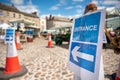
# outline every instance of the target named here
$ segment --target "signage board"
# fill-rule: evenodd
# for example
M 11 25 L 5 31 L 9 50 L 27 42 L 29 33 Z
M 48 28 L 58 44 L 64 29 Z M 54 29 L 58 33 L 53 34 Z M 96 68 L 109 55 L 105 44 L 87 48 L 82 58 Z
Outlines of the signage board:
M 23 28 L 25 27 L 24 23 L 20 23 L 20 27 Z
M 15 34 L 15 30 L 13 29 L 6 29 L 5 34 L 5 43 L 13 43 Z
M 99 76 L 100 68 L 102 47 L 104 31 L 105 15 L 105 9 L 104 9 L 91 13 L 87 14 L 78 18 L 74 19 L 74 26 L 73 24 L 71 39 L 69 49 L 69 57 L 68 66 L 76 75 L 80 77 L 81 80 L 99 80 L 100 74 Z

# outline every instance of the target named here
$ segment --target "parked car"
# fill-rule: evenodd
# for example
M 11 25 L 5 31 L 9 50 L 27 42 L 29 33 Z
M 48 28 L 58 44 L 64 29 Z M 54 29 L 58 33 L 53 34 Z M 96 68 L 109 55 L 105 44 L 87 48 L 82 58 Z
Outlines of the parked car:
M 47 37 L 48 32 L 46 31 L 42 32 L 39 34 L 45 37 Z

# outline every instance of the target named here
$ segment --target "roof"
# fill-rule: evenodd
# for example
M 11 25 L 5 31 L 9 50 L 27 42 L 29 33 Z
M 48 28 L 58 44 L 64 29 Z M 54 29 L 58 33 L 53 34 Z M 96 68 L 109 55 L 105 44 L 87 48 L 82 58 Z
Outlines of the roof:
M 0 3 L 0 9 L 4 10 L 9 11 L 20 13 L 20 12 L 16 7 L 7 5 Z
M 36 18 L 40 18 L 36 15 L 31 13 L 32 14 L 28 13 L 19 11 L 14 5 L 10 6 L 2 3 L 0 3 L 0 9 L 3 10 L 14 12 L 23 14 L 23 15 L 32 17 Z
M 35 18 L 40 18 L 38 16 L 34 14 L 30 14 L 25 12 L 20 12 L 26 16 L 34 17 Z
M 45 18 L 48 20 L 59 21 L 70 22 L 74 21 L 73 20 L 69 18 L 62 17 L 58 16 L 54 16 L 50 15 L 50 16 Z

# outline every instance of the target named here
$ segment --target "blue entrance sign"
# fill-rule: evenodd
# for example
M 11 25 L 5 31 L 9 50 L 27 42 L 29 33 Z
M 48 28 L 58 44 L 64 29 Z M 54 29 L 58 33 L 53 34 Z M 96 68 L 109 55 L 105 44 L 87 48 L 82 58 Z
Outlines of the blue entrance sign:
M 14 33 L 15 33 L 14 29 L 6 29 L 5 38 L 5 42 L 8 43 L 12 43 L 14 40 Z
M 70 66 L 67 66 L 81 78 L 81 80 L 99 80 L 99 76 L 100 64 L 102 48 L 103 38 L 104 27 L 105 17 L 105 9 L 104 9 L 102 10 L 101 10 L 91 13 L 85 15 L 81 17 L 75 19 L 74 21 L 74 25 L 72 29 L 72 33 L 71 38 L 69 50 L 69 61 L 68 65 Z
M 85 16 L 75 19 L 73 34 L 73 40 L 78 41 L 90 42 L 97 43 L 98 41 L 98 37 L 99 29 L 100 25 L 99 27 L 100 23 L 101 14 L 102 13 L 98 12 L 90 15 Z
M 78 66 L 92 72 L 94 72 L 95 68 L 95 64 L 96 54 L 96 45 L 86 44 L 80 43 L 72 42 L 71 48 L 70 52 L 71 50 L 70 57 L 70 61 L 77 65 Z

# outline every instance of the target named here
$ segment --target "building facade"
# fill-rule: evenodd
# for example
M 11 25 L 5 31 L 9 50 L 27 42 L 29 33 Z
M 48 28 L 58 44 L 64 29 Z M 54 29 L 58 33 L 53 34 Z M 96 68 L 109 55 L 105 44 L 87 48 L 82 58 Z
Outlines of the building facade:
M 41 29 L 42 31 L 46 30 L 46 19 L 44 18 L 40 18 L 40 23 Z
M 73 20 L 72 19 L 63 17 L 55 16 L 50 15 L 49 17 L 46 17 L 46 22 L 47 26 L 46 24 L 48 30 L 49 29 L 56 27 L 63 27 L 72 26 L 73 24 Z
M 24 28 L 26 29 L 30 29 L 39 30 L 40 28 L 40 21 L 39 17 L 38 17 L 36 12 L 29 14 L 31 13 L 27 13 L 19 11 L 14 5 L 11 5 L 11 6 L 1 3 L 0 4 L 0 24 L 5 23 L 9 24 L 9 25 L 13 26 L 13 23 L 16 22 L 17 22 L 18 28 L 19 30 L 20 28 L 20 24 L 23 23 L 24 24 Z

